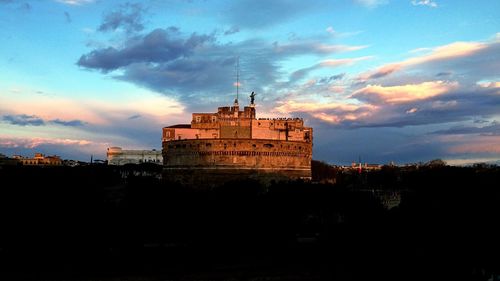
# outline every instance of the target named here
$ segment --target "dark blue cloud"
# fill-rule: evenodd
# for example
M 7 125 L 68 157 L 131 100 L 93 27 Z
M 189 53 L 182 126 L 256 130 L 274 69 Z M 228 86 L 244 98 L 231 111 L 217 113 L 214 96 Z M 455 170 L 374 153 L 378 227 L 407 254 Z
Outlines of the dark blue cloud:
M 500 124 L 496 122 L 492 122 L 492 124 L 490 125 L 485 126 L 481 127 L 465 126 L 464 125 L 452 127 L 444 130 L 440 130 L 432 132 L 430 133 L 433 134 L 443 135 L 466 134 L 475 134 L 491 136 L 500 136 Z
M 86 124 L 87 123 L 81 120 L 74 120 L 66 121 L 58 119 L 53 119 L 55 120 L 51 120 L 48 122 L 59 125 L 75 127 L 82 126 Z
M 18 4 L 17 7 L 17 9 L 21 11 L 30 12 L 32 9 L 32 7 L 30 3 L 19 0 L 0 0 L 0 5 L 3 4 L 7 4 L 5 5 L 12 4 Z
M 81 56 L 77 63 L 80 66 L 92 69 L 100 70 L 103 72 L 107 72 L 136 63 L 163 63 L 190 56 L 195 49 L 215 39 L 210 35 L 199 35 L 194 33 L 186 39 L 181 38 L 178 36 L 176 28 L 168 28 L 166 29 L 156 29 L 145 36 L 133 39 L 127 42 L 123 48 L 117 49 L 111 47 L 95 50 L 87 54 Z
M 224 32 L 224 35 L 230 35 L 236 33 L 238 33 L 240 31 L 239 27 L 235 26 L 232 27 Z
M 324 77 L 319 80 L 318 82 L 321 83 L 330 83 L 334 81 L 342 80 L 345 77 L 346 73 L 339 73 L 341 74 L 333 75 L 328 77 Z
M 2 120 L 9 123 L 14 125 L 25 126 L 41 126 L 49 124 L 53 124 L 65 126 L 70 126 L 74 127 L 78 126 L 82 126 L 86 124 L 86 122 L 79 120 L 74 120 L 66 121 L 59 119 L 49 120 L 45 120 L 35 115 L 19 114 L 21 115 L 3 115 Z
M 19 114 L 21 115 L 4 115 L 2 119 L 6 122 L 7 122 L 14 125 L 25 126 L 38 126 L 45 125 L 45 121 L 37 116 L 33 115 Z
M 72 21 L 72 19 L 69 13 L 65 11 L 64 14 L 65 19 L 67 23 L 71 23 Z
M 141 117 L 141 115 L 140 114 L 136 114 L 134 115 L 133 115 L 127 118 L 129 120 L 131 120 L 136 119 Z
M 126 81 L 178 99 L 191 108 L 202 109 L 198 106 L 211 106 L 232 100 L 232 96 L 235 91 L 233 83 L 236 79 L 236 71 L 235 67 L 238 56 L 240 63 L 240 79 L 242 92 L 267 92 L 266 97 L 270 98 L 278 93 L 275 89 L 283 75 L 280 68 L 280 63 L 290 57 L 311 54 L 323 55 L 358 49 L 359 47 L 328 45 L 328 41 L 311 38 L 300 40 L 273 43 L 257 39 L 251 39 L 234 43 L 221 44 L 217 39 L 218 34 L 214 32 L 210 34 L 183 34 L 176 26 L 165 29 L 156 29 L 149 33 L 135 37 L 127 41 L 119 48 L 112 47 L 96 49 L 81 56 L 77 64 L 82 67 L 107 73 L 112 72 L 115 79 Z
M 140 3 L 126 3 L 121 5 L 115 10 L 105 15 L 102 23 L 97 29 L 102 32 L 114 31 L 119 28 L 123 28 L 128 34 L 141 31 L 144 29 L 143 20 L 143 15 L 146 10 Z

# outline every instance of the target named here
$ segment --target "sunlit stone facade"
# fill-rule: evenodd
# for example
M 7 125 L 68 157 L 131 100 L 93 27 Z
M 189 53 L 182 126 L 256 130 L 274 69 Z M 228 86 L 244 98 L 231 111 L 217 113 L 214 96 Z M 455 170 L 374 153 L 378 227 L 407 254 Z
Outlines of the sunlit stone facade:
M 45 156 L 44 154 L 40 153 L 35 153 L 34 157 L 33 158 L 25 157 L 18 155 L 14 155 L 13 158 L 23 165 L 30 166 L 58 166 L 62 165 L 62 161 L 60 157 L 55 155 L 51 156 Z
M 161 151 L 153 150 L 124 150 L 120 147 L 111 147 L 107 149 L 107 157 L 108 165 L 120 165 L 131 164 L 152 163 L 161 164 L 162 158 Z
M 237 102 L 231 107 L 219 107 L 216 113 L 193 113 L 191 124 L 182 124 L 165 127 L 162 134 L 164 174 L 168 176 L 180 176 L 205 174 L 209 177 L 219 174 L 225 177 L 244 174 L 251 176 L 267 174 L 273 174 L 291 178 L 311 178 L 311 169 L 313 134 L 313 128 L 304 126 L 303 118 L 256 118 L 256 112 L 254 104 L 245 107 L 241 111 Z

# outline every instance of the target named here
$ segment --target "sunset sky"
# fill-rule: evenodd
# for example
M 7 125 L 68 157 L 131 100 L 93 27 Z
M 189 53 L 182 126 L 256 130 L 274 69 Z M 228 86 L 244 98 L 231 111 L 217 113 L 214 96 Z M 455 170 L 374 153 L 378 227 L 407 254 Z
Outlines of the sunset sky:
M 161 127 L 191 121 L 191 112 L 215 112 L 218 106 L 231 105 L 235 97 L 236 61 L 239 56 L 241 88 L 240 105 L 248 105 L 250 92 L 256 92 L 257 117 L 302 117 L 314 130 L 314 158 L 334 164 L 347 164 L 361 157 L 363 162 L 384 164 L 393 161 L 397 164 L 443 159 L 452 164 L 475 162 L 500 162 L 500 0 L 321 0 L 313 1 L 203 0 L 127 1 L 95 0 L 0 0 L 0 153 L 10 156 L 17 154 L 32 156 L 34 152 L 59 155 L 64 159 L 105 159 L 106 147 L 119 146 L 128 149 L 161 149 Z

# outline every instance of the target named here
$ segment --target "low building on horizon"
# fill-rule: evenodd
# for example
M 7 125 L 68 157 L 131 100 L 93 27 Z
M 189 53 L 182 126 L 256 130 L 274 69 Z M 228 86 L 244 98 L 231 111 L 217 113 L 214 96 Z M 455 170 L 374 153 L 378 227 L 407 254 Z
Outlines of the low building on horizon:
M 111 147 L 107 149 L 107 164 L 110 165 L 140 164 L 145 163 L 152 163 L 162 165 L 162 151 L 154 149 L 150 150 L 125 150 L 120 147 Z
M 31 157 L 26 157 L 19 155 L 13 155 L 12 159 L 15 159 L 19 163 L 26 166 L 60 166 L 62 165 L 62 161 L 60 157 L 56 155 L 48 156 L 43 155 L 45 154 L 39 153 L 35 153 L 34 157 L 30 158 Z

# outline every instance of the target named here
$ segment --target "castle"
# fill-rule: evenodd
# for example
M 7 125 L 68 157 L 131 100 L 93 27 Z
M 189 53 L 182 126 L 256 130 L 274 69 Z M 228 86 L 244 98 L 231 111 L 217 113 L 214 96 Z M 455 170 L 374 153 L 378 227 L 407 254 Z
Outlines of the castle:
M 232 107 L 219 107 L 216 113 L 193 113 L 191 123 L 175 125 L 163 128 L 162 139 L 162 149 L 164 169 L 164 176 L 188 179 L 211 179 L 215 177 L 226 180 L 235 176 L 239 177 L 244 176 L 254 177 L 273 176 L 284 178 L 297 178 L 310 179 L 312 154 L 313 134 L 312 128 L 304 126 L 304 121 L 300 118 L 256 118 L 256 110 L 254 100 L 255 94 L 252 92 L 250 105 L 240 110 L 237 98 Z

